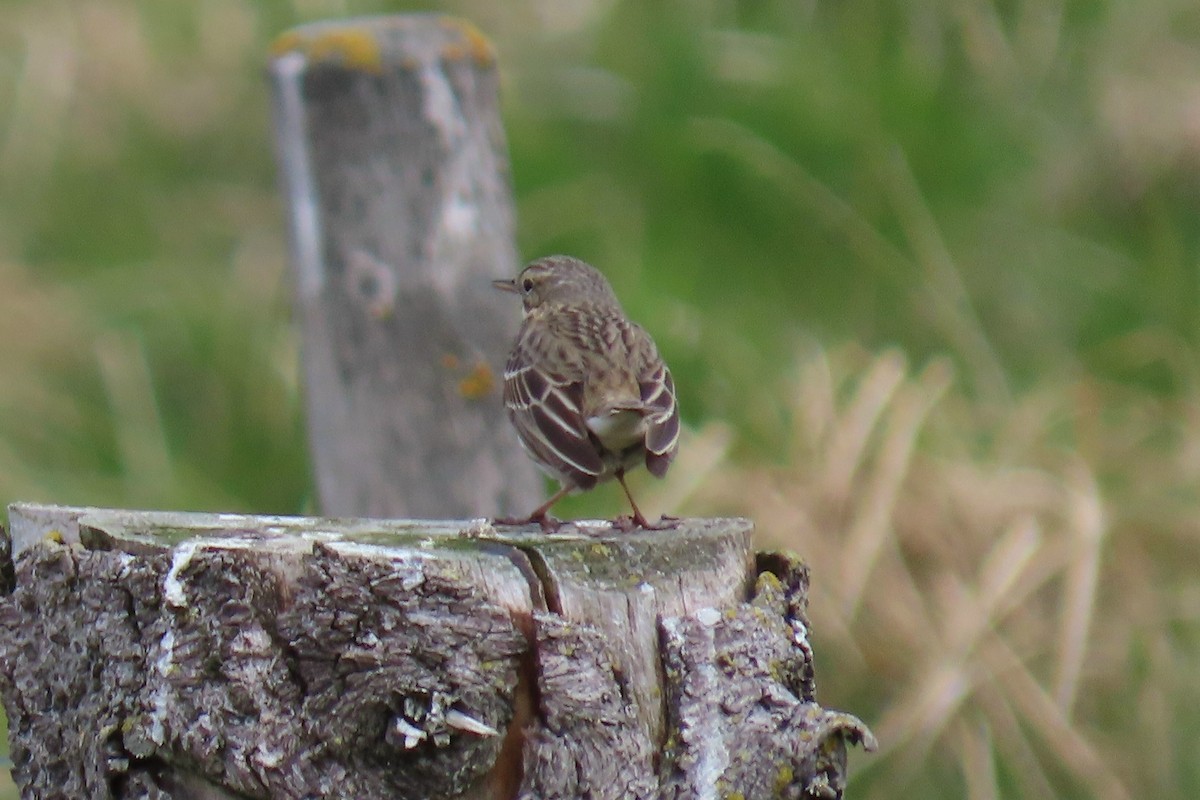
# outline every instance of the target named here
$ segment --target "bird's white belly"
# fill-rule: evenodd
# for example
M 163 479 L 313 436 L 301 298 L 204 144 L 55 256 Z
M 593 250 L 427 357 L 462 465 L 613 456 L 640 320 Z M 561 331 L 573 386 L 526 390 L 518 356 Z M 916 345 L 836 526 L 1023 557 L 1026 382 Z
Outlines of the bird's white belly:
M 618 453 L 644 440 L 646 432 L 646 423 L 645 416 L 637 411 L 626 409 L 619 409 L 588 417 L 585 424 L 606 449 Z

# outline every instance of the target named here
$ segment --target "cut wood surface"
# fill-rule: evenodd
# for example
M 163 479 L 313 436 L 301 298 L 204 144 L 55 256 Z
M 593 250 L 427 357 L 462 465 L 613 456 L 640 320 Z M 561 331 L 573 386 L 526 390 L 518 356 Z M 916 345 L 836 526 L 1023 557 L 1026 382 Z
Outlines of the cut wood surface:
M 311 23 L 284 33 L 275 41 L 269 65 L 277 149 L 288 216 L 309 433 L 320 509 L 327 516 L 424 517 L 527 513 L 541 503 L 543 487 L 503 414 L 498 376 L 519 321 L 515 308 L 491 288 L 491 279 L 514 276 L 518 269 L 506 142 L 500 117 L 495 55 L 488 40 L 466 21 L 427 13 Z
M 389 521 L 121 511 L 17 504 L 9 508 L 14 579 L 0 606 L 0 692 L 9 716 L 14 776 L 25 797 L 102 798 L 566 798 L 838 797 L 845 783 L 846 743 L 874 744 L 860 721 L 816 704 L 805 604 L 807 569 L 787 557 L 753 555 L 750 522 L 740 519 L 683 520 L 674 530 L 622 533 L 604 521 L 566 524 L 556 533 L 470 521 Z

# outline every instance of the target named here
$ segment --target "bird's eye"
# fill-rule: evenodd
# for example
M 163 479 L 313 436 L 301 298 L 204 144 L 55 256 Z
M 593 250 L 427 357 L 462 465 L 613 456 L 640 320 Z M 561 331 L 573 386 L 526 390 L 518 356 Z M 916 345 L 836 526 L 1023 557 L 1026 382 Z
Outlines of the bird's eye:
M 532 291 L 534 287 L 534 283 L 532 279 L 527 277 L 523 280 L 522 286 L 523 290 L 527 293 Z

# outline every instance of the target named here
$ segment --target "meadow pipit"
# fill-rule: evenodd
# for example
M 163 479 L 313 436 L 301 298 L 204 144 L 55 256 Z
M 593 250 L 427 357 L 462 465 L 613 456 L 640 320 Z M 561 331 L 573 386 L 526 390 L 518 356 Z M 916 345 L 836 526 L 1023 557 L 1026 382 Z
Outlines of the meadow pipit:
M 632 497 L 624 477 L 626 471 L 643 463 L 654 476 L 663 477 L 677 449 L 680 426 L 673 380 L 649 333 L 626 317 L 608 281 L 597 269 L 575 258 L 561 255 L 534 260 L 514 279 L 494 280 L 495 287 L 521 296 L 524 319 L 504 372 L 504 401 L 509 416 L 526 451 L 542 469 L 562 483 L 559 491 L 521 522 L 547 523 L 548 510 L 568 492 L 587 490 L 608 479 L 617 478 L 631 504 L 633 525 L 650 527 Z

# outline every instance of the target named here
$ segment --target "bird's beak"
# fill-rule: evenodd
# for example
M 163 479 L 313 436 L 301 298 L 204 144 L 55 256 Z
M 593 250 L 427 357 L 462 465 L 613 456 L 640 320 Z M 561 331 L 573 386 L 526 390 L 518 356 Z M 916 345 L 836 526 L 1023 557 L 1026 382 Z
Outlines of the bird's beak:
M 512 293 L 518 293 L 516 278 L 512 278 L 508 279 L 497 279 L 492 281 L 493 287 L 499 290 Z

